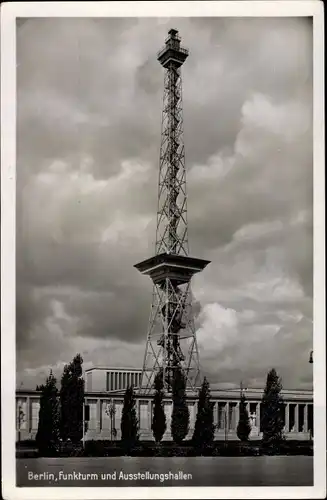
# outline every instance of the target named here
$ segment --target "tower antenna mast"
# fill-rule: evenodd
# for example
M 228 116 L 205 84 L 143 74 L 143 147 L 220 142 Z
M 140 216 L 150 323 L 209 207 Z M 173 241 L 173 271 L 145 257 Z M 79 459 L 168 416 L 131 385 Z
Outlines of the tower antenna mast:
M 155 375 L 158 371 L 162 372 L 165 390 L 171 392 L 174 375 L 178 369 L 184 375 L 188 389 L 195 389 L 200 381 L 200 373 L 199 356 L 192 310 L 192 299 L 190 283 L 193 275 L 203 270 L 210 262 L 189 256 L 187 212 L 186 174 L 183 135 L 182 90 L 181 67 L 189 55 L 188 50 L 180 46 L 181 40 L 176 29 L 170 29 L 164 47 L 158 54 L 158 60 L 165 70 L 159 173 L 158 200 L 155 256 L 134 266 L 143 274 L 149 275 L 153 282 L 153 295 L 142 374 L 142 390 L 146 393 L 152 390 Z

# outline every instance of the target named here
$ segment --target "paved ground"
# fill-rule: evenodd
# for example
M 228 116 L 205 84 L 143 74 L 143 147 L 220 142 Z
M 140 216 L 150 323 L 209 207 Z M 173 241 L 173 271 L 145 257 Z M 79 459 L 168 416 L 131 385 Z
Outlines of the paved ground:
M 101 458 L 92 457 L 74 458 L 43 458 L 17 459 L 17 486 L 165 486 L 313 486 L 313 457 L 307 456 L 261 456 L 259 457 L 188 457 L 182 458 L 154 457 L 123 457 Z M 162 475 L 171 473 L 180 475 L 169 479 Z M 141 472 L 145 477 L 138 477 Z

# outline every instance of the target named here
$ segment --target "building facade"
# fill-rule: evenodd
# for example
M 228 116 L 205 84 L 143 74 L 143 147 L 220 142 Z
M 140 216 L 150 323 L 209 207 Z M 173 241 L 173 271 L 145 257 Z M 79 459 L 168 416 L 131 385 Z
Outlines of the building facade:
M 142 370 L 130 368 L 118 368 L 96 367 L 85 370 L 85 388 L 86 392 L 104 392 L 124 390 L 131 385 L 135 388 L 139 388 L 141 385 Z
M 141 371 L 130 369 L 101 369 L 86 370 L 86 381 L 85 404 L 90 406 L 90 418 L 86 435 L 86 439 L 120 439 L 121 435 L 120 427 L 125 384 L 133 379 L 139 384 Z M 313 435 L 313 391 L 289 390 L 283 390 L 284 408 L 283 414 L 285 435 L 289 439 L 310 439 Z M 237 439 L 236 431 L 239 418 L 240 389 L 234 390 L 211 390 L 211 399 L 214 405 L 215 440 L 233 440 Z M 16 394 L 16 412 L 17 416 L 16 435 L 17 440 L 35 439 L 38 426 L 40 392 L 36 391 L 18 390 Z M 140 439 L 147 440 L 153 440 L 151 428 L 153 405 L 153 396 L 141 394 L 136 389 L 136 407 L 139 424 Z M 257 389 L 247 389 L 245 392 L 251 425 L 250 439 L 260 439 L 261 403 L 263 390 Z M 194 428 L 197 411 L 197 397 L 194 393 L 187 396 L 190 418 L 189 433 L 187 438 L 191 438 Z M 167 397 L 164 401 L 167 429 L 163 439 L 171 440 L 170 427 L 172 408 L 172 400 Z M 119 390 L 120 383 L 123 387 Z

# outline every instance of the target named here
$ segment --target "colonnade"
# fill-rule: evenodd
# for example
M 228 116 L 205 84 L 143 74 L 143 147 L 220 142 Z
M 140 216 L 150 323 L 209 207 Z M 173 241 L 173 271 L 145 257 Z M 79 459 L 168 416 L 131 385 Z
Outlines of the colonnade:
M 307 433 L 313 430 L 313 403 L 299 403 L 285 402 L 284 409 L 282 417 L 284 422 L 284 431 L 286 434 L 292 432 L 298 433 L 301 432 Z M 239 402 L 227 401 L 218 401 L 214 403 L 214 422 L 218 431 L 227 428 L 232 431 L 237 429 L 237 424 L 239 420 Z M 252 429 L 252 436 L 256 433 L 259 435 L 261 428 L 261 401 L 252 401 L 246 403 L 248 413 Z
M 116 370 L 118 371 L 107 371 L 107 391 L 122 390 L 129 386 L 133 385 L 135 388 L 140 387 L 142 374 L 141 372 L 122 371 Z
M 90 419 L 88 424 L 87 439 L 111 439 L 114 433 L 116 439 L 120 439 L 120 423 L 123 405 L 123 394 L 99 395 L 87 393 L 84 401 L 90 408 Z M 284 421 L 284 431 L 287 438 L 302 439 L 309 439 L 313 433 L 313 402 L 306 402 L 286 401 L 284 405 L 283 417 Z M 236 439 L 236 432 L 239 419 L 239 403 L 236 399 L 236 393 L 233 398 L 222 400 L 212 398 L 214 406 L 214 415 L 215 439 Z M 37 431 L 39 406 L 39 394 L 20 395 L 16 396 L 17 420 L 17 439 L 34 439 Z M 152 398 L 139 395 L 136 398 L 136 410 L 138 418 L 141 439 L 152 439 L 151 425 L 153 406 Z M 251 425 L 250 439 L 259 439 L 261 435 L 260 429 L 261 413 L 261 401 L 247 401 L 247 407 Z M 187 401 L 190 416 L 189 437 L 193 434 L 197 411 L 197 400 L 189 397 Z M 168 399 L 164 401 L 167 431 L 163 439 L 170 439 L 170 427 L 172 408 L 172 401 Z M 109 412 L 111 407 L 115 408 L 113 412 Z

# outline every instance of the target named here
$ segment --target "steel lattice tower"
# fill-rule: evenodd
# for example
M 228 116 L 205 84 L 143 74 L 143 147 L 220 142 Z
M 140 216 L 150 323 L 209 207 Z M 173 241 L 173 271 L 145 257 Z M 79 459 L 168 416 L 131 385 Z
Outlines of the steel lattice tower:
M 162 369 L 166 392 L 170 392 L 175 368 L 182 370 L 186 379 L 188 388 L 194 390 L 199 383 L 200 372 L 199 359 L 192 308 L 192 297 L 190 283 L 192 276 L 205 268 L 209 261 L 190 257 L 188 243 L 186 175 L 183 136 L 182 95 L 181 67 L 188 56 L 188 51 L 180 46 L 181 41 L 176 30 L 170 29 L 164 48 L 158 54 L 158 60 L 165 70 L 160 158 L 158 200 L 155 256 L 134 266 L 142 273 L 150 276 L 153 282 L 153 294 L 142 376 L 142 390 L 147 393 L 152 389 L 155 373 Z

